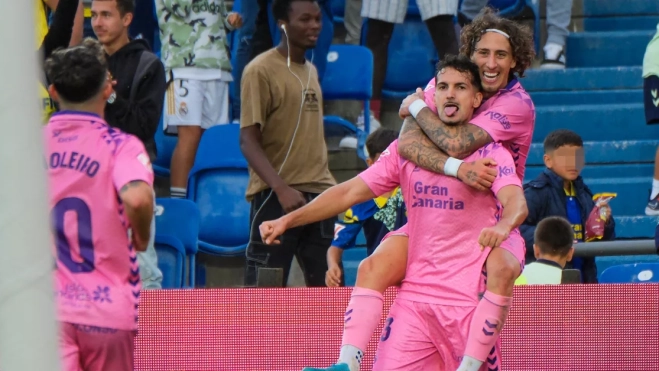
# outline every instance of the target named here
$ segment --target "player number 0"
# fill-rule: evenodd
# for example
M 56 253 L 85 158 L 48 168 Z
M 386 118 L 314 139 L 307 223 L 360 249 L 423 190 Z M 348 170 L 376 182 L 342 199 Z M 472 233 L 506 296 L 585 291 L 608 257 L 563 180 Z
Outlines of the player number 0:
M 55 229 L 54 229 L 58 260 L 64 264 L 72 273 L 87 273 L 91 272 L 95 269 L 94 262 L 94 247 L 92 237 L 91 212 L 88 205 L 81 198 L 70 197 L 60 200 L 54 207 L 51 213 L 51 217 L 55 224 Z M 65 214 L 70 211 L 75 212 L 77 220 L 78 234 L 78 244 L 80 252 L 81 262 L 74 261 L 71 252 L 71 245 L 65 233 Z

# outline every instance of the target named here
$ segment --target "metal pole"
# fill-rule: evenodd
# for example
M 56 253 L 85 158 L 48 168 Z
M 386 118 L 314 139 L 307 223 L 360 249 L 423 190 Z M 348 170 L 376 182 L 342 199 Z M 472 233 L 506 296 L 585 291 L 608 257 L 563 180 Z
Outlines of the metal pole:
M 655 246 L 655 241 L 651 239 L 645 240 L 621 240 L 601 242 L 597 242 L 579 243 L 575 245 L 575 256 L 584 257 L 609 256 L 636 255 L 651 255 L 658 254 L 657 248 Z
M 2 84 L 0 91 L 0 124 L 2 128 L 0 136 L 0 173 L 2 177 L 0 184 L 0 247 L 2 254 L 0 261 L 0 370 L 5 371 L 54 371 L 60 369 L 58 357 L 52 276 L 53 265 L 47 213 L 47 184 L 44 166 L 39 101 L 37 91 L 38 81 L 34 23 L 35 2 L 28 0 L 13 1 L 3 0 L 0 4 L 0 13 L 5 15 L 0 23 L 0 36 L 3 53 L 0 59 L 0 80 Z

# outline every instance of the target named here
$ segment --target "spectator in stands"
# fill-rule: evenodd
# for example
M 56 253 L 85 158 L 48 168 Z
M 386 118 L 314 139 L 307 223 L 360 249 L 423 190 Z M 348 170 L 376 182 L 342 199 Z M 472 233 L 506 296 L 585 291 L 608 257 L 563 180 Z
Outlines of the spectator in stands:
M 53 18 L 51 28 L 48 27 L 44 5 L 41 0 L 37 0 L 36 12 L 37 42 L 37 48 L 44 61 L 51 55 L 53 51 L 60 48 L 64 48 L 70 45 L 79 43 L 82 37 L 82 0 L 49 0 L 47 3 L 49 7 L 56 7 L 57 11 Z M 41 70 L 39 78 L 39 89 L 40 107 L 43 115 L 42 122 L 47 123 L 51 115 L 57 110 L 55 102 L 51 98 L 47 90 L 50 83 L 47 78 L 45 71 Z
M 133 0 L 93 0 L 91 8 L 93 31 L 104 49 L 114 87 L 105 107 L 104 114 L 106 122 L 110 125 L 135 136 L 143 142 L 152 162 L 156 157 L 156 150 L 154 138 L 161 116 L 166 85 L 163 63 L 151 51 L 147 41 L 141 39 L 131 40 L 128 35 L 129 28 L 133 19 L 134 5 Z M 146 251 L 138 253 L 138 257 L 143 289 L 161 289 L 162 274 L 157 265 L 157 257 L 154 246 L 155 228 L 155 218 L 153 218 L 151 228 L 151 238 Z
M 177 198 L 185 198 L 187 194 L 187 184 L 189 172 L 193 165 L 199 143 L 204 130 L 219 124 L 229 123 L 229 84 L 232 80 L 231 67 L 226 39 L 227 35 L 226 29 L 233 30 L 242 26 L 242 17 L 236 13 L 228 13 L 224 0 L 210 2 L 202 2 L 194 0 L 179 0 L 173 1 L 157 0 L 156 5 L 159 22 L 162 51 L 161 55 L 168 75 L 169 86 L 166 93 L 167 104 L 165 108 L 164 125 L 166 132 L 170 134 L 178 134 L 178 140 L 171 159 L 171 196 Z
M 344 25 L 346 32 L 345 43 L 352 45 L 359 45 L 361 38 L 361 30 L 363 22 L 361 16 L 362 0 L 346 0 L 344 10 Z
M 572 226 L 575 240 L 579 243 L 585 241 L 585 223 L 594 207 L 593 194 L 581 178 L 580 173 L 584 165 L 583 142 L 581 137 L 573 131 L 562 129 L 551 132 L 544 140 L 544 160 L 546 167 L 545 171 L 524 186 L 529 213 L 524 223 L 520 228 L 527 247 L 526 263 L 534 262 L 535 258 L 533 247 L 535 243 L 534 235 L 539 222 L 549 216 L 559 216 L 567 219 Z M 582 273 L 583 283 L 597 283 L 597 269 L 594 258 L 574 258 L 567 268 L 579 269 Z M 608 215 L 602 240 L 615 240 L 615 223 L 611 214 L 610 206 L 604 205 Z
M 327 252 L 328 270 L 325 278 L 327 286 L 344 286 L 342 259 L 344 250 L 355 246 L 356 238 L 363 227 L 367 249 L 367 255 L 369 257 L 386 234 L 403 226 L 407 220 L 405 206 L 400 189 L 396 188 L 393 192 L 354 206 L 346 212 L 343 221 L 336 223 L 333 243 Z M 398 136 L 398 132 L 388 129 L 380 128 L 370 134 L 365 143 L 368 154 L 367 163 L 369 167 L 377 161 L 380 156 Z
M 259 226 L 263 221 L 275 219 L 302 206 L 336 183 L 328 169 L 328 158 L 323 126 L 323 99 L 316 67 L 305 58 L 305 51 L 315 47 L 321 30 L 321 10 L 316 0 L 274 0 L 273 11 L 278 27 L 282 30 L 280 42 L 276 47 L 261 54 L 249 63 L 245 69 L 241 85 L 241 116 L 240 147 L 249 165 L 250 178 L 245 197 L 251 202 L 251 236 L 247 251 L 246 286 L 254 286 L 257 282 L 257 274 L 260 267 L 283 269 L 283 283 L 287 281 L 293 256 L 297 256 L 308 286 L 324 286 L 327 268 L 326 253 L 332 241 L 335 217 L 286 232 L 281 246 L 268 246 L 261 243 Z
M 544 48 L 544 58 L 540 68 L 549 69 L 561 69 L 565 68 L 566 59 L 565 52 L 566 39 L 568 35 L 568 28 L 571 18 L 572 6 L 573 0 L 546 0 L 547 8 L 546 7 L 547 20 L 547 32 L 548 36 Z M 460 11 L 462 19 L 468 22 L 476 16 L 487 4 L 488 0 L 463 0 Z
M 535 229 L 534 236 L 533 254 L 536 259 L 535 262 L 526 265 L 522 273 L 515 283 L 516 285 L 535 284 L 560 284 L 562 280 L 562 274 L 567 262 L 571 261 L 574 253 L 573 243 L 574 239 L 574 234 L 572 226 L 566 219 L 556 216 L 548 217 L 540 221 Z
M 241 86 L 241 79 L 244 68 L 253 58 L 270 49 L 274 46 L 270 26 L 271 15 L 268 6 L 269 0 L 247 0 L 242 2 L 242 11 L 247 13 L 245 22 L 250 22 L 247 30 L 239 32 L 238 39 L 239 43 L 234 74 L 236 90 Z M 322 81 L 327 61 L 327 55 L 333 39 L 333 29 L 331 5 L 331 0 L 317 0 L 322 12 L 324 21 L 323 31 L 319 36 L 316 47 L 311 50 L 311 62 L 317 67 L 319 81 Z M 241 102 L 240 94 L 237 95 L 232 103 L 234 121 L 240 117 Z
M 36 35 L 37 45 L 41 44 L 49 31 L 48 22 L 48 13 L 51 12 L 55 14 L 61 0 L 35 0 L 35 17 L 37 30 Z M 83 33 L 84 9 L 83 0 L 76 0 L 77 6 L 75 14 L 75 18 L 72 29 L 68 29 L 71 34 L 68 40 L 68 46 L 78 45 L 82 41 Z
M 396 23 L 403 23 L 408 9 L 408 0 L 392 0 L 388 1 L 374 0 L 363 0 L 362 15 L 366 20 L 365 45 L 372 51 L 374 58 L 373 87 L 371 128 L 378 127 L 381 111 L 381 95 L 387 71 L 388 48 Z M 453 20 L 458 4 L 458 0 L 416 0 L 422 18 L 426 25 L 433 40 L 434 45 L 438 52 L 440 61 L 447 54 L 458 54 L 458 43 Z M 357 126 L 363 125 L 363 114 L 358 120 Z
M 645 116 L 647 124 L 659 124 L 659 23 L 657 26 L 657 32 L 648 45 L 645 52 L 643 63 L 644 95 Z M 654 173 L 650 198 L 645 210 L 646 215 L 659 215 L 659 149 L 658 147 L 655 158 Z

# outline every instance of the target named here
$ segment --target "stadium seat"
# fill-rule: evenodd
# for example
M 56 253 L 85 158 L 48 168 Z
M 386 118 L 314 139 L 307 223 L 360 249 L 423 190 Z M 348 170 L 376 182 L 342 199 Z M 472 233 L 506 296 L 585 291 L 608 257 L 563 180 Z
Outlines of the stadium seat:
M 601 275 L 599 279 L 599 283 L 659 283 L 659 263 L 639 263 L 637 264 L 630 264 L 618 265 L 607 268 Z
M 418 16 L 408 14 L 404 24 L 396 24 L 388 49 L 388 58 L 386 75 L 382 93 L 382 98 L 395 99 L 402 99 L 419 87 L 424 88 L 434 74 L 438 57 L 431 38 L 426 26 Z M 365 20 L 362 29 L 362 45 L 364 45 L 368 21 Z
M 180 240 L 170 235 L 162 235 L 156 234 L 155 239 L 155 248 L 158 260 L 158 267 L 161 271 L 163 275 L 162 286 L 163 289 L 178 289 L 183 288 L 184 284 L 185 260 L 185 248 Z
M 174 239 L 180 242 L 183 247 L 183 254 L 187 259 L 184 270 L 187 268 L 188 273 L 187 276 L 183 273 L 183 285 L 188 285 L 193 288 L 195 287 L 195 257 L 198 250 L 198 239 L 200 224 L 200 213 L 196 204 L 188 200 L 183 199 L 157 198 L 156 203 L 156 241 L 170 242 Z M 177 249 L 179 248 L 174 244 L 169 245 Z
M 196 203 L 199 207 L 201 219 L 199 238 L 199 250 L 205 253 L 224 256 L 238 256 L 243 255 L 249 239 L 250 213 L 250 205 L 245 199 L 245 192 L 248 181 L 247 163 L 242 154 L 239 147 L 239 125 L 232 124 L 213 126 L 203 134 L 196 156 L 194 165 L 190 173 L 188 183 L 188 199 Z
M 344 22 L 344 18 L 345 2 L 347 0 L 331 0 L 331 6 L 333 17 L 334 22 L 340 24 Z
M 332 45 L 328 54 L 326 72 L 322 88 L 324 100 L 360 100 L 364 102 L 364 111 L 368 113 L 372 94 L 373 64 L 373 56 L 370 50 L 364 46 L 344 45 Z M 364 131 L 358 128 L 350 122 L 339 116 L 324 116 L 325 137 L 344 137 L 348 135 L 356 136 L 358 140 L 357 153 L 360 158 L 366 161 L 366 155 L 364 151 L 365 140 L 370 130 L 370 115 L 364 115 Z
M 170 173 L 170 164 L 172 155 L 178 140 L 177 136 L 169 135 L 165 134 L 163 126 L 163 120 L 161 116 L 159 124 L 154 137 L 157 153 L 157 157 L 152 166 L 156 175 L 165 177 L 169 177 Z

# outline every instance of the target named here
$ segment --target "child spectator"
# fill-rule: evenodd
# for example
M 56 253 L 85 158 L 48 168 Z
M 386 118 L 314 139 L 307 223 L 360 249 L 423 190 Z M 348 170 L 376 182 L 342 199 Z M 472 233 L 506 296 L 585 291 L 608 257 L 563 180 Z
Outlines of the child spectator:
M 527 249 L 526 258 L 527 264 L 535 260 L 533 246 L 535 242 L 534 234 L 539 222 L 549 216 L 559 216 L 567 219 L 573 228 L 575 240 L 579 243 L 585 241 L 585 230 L 584 225 L 595 205 L 592 192 L 584 183 L 580 173 L 584 165 L 583 140 L 578 134 L 572 131 L 562 129 L 551 132 L 544 140 L 544 162 L 547 168 L 539 176 L 524 186 L 529 213 L 520 230 L 525 240 Z M 597 270 L 594 258 L 575 258 L 565 267 L 581 270 L 583 283 L 597 283 Z M 604 205 L 607 217 L 603 241 L 615 239 L 615 225 L 609 205 Z
M 572 226 L 567 220 L 561 217 L 554 216 L 548 217 L 539 222 L 535 229 L 533 251 L 535 262 L 526 265 L 522 273 L 516 282 L 517 285 L 530 284 L 560 284 L 562 279 L 563 270 L 568 262 L 572 260 L 574 250 L 573 246 L 574 238 L 574 234 Z
M 405 208 L 400 189 L 398 188 L 391 193 L 354 206 L 346 212 L 343 220 L 336 223 L 334 240 L 327 253 L 328 270 L 326 274 L 326 285 L 329 287 L 344 286 L 342 256 L 345 249 L 354 247 L 358 233 L 363 227 L 367 249 L 367 255 L 371 255 L 384 236 L 391 231 L 402 227 L 406 221 Z M 365 144 L 369 157 L 366 161 L 369 167 L 378 160 L 382 152 L 386 150 L 389 145 L 398 138 L 398 132 L 389 129 L 379 128 L 369 135 Z

